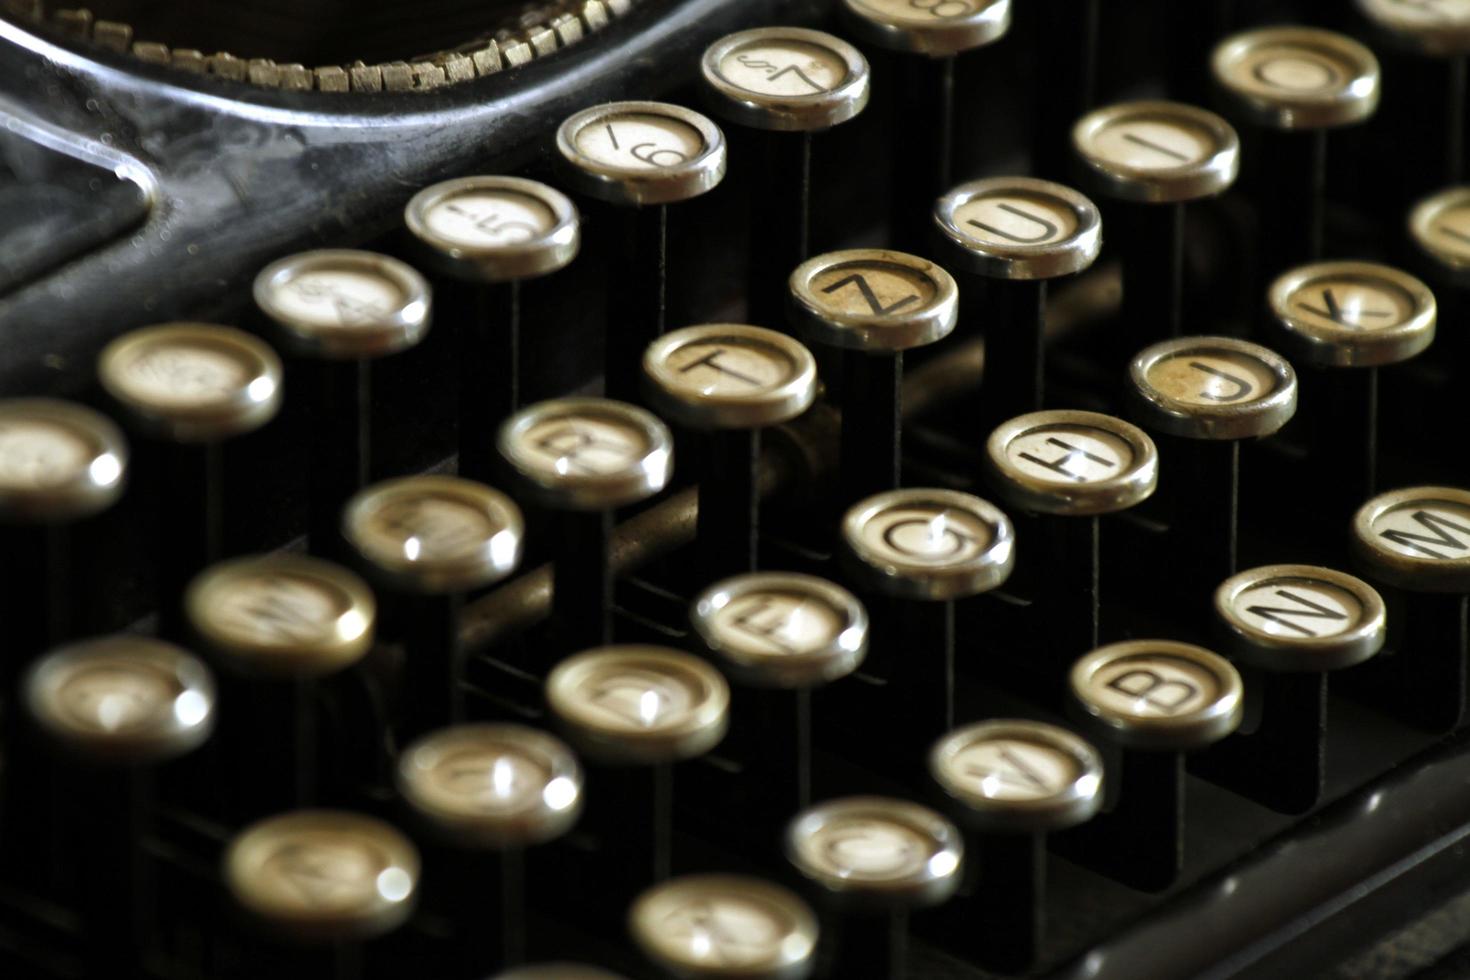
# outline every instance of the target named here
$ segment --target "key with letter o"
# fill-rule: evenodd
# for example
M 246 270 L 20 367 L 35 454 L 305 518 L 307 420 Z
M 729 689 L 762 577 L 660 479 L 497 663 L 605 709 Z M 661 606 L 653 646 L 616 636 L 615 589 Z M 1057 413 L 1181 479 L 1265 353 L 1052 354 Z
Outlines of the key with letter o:
M 1470 491 L 1454 487 L 1418 486 L 1382 493 L 1363 504 L 1352 519 L 1350 544 L 1355 562 L 1369 578 L 1385 587 L 1390 610 L 1386 650 L 1392 654 L 1365 670 L 1365 688 L 1371 698 L 1413 726 L 1435 732 L 1447 732 L 1463 724 L 1466 711 L 1466 668 L 1470 639 L 1466 634 L 1467 596 L 1470 592 Z
M 182 593 L 195 574 L 225 555 L 224 443 L 256 430 L 276 416 L 282 399 L 282 365 L 272 348 L 254 337 L 233 328 L 202 323 L 173 323 L 133 330 L 110 343 L 99 355 L 97 370 L 102 387 L 157 449 L 157 463 L 148 478 L 164 532 L 155 589 L 162 636 L 183 636 Z
M 1076 714 L 1098 738 L 1117 746 L 1117 771 L 1109 766 L 1106 810 L 1059 841 L 1068 857 L 1140 890 L 1158 891 L 1168 887 L 1181 871 L 1184 852 L 1184 757 L 1187 752 L 1202 749 L 1230 735 L 1241 723 L 1244 689 L 1239 675 L 1229 662 L 1202 647 L 1168 640 L 1136 640 L 1104 646 L 1083 656 L 1073 667 L 1069 687 Z
M 343 513 L 343 534 L 365 572 L 385 589 L 396 613 L 388 619 L 399 624 L 394 638 L 403 644 L 404 693 L 399 731 L 410 736 L 463 720 L 463 695 L 461 689 L 464 652 L 458 624 L 465 594 L 505 578 L 520 564 L 525 527 L 520 510 L 510 498 L 491 487 L 458 477 L 424 475 L 388 480 L 369 486 L 349 501 Z
M 626 915 L 634 943 L 665 976 L 691 980 L 739 977 L 743 980 L 806 980 L 816 965 L 818 930 L 817 919 L 807 904 L 783 886 L 748 876 L 704 874 L 682 876 L 653 886 L 639 896 Z M 729 924 L 724 928 L 710 929 L 712 923 Z
M 879 975 L 897 980 L 905 979 L 909 912 L 948 902 L 961 881 L 965 854 L 961 833 L 950 821 L 927 808 L 905 800 L 874 796 L 856 796 L 825 801 L 796 815 L 785 829 L 786 857 L 804 879 L 826 917 L 838 926 L 829 932 L 839 937 L 831 971 L 834 976 Z
M 673 436 L 664 424 L 644 409 L 608 399 L 568 398 L 541 402 L 526 408 L 502 424 L 496 446 L 520 492 L 558 513 L 551 550 L 553 565 L 553 619 L 559 632 L 556 641 L 561 651 L 570 652 L 610 642 L 612 635 L 613 574 L 609 550 L 615 509 L 651 498 L 667 485 L 673 468 Z
M 1376 112 L 1380 95 L 1380 65 L 1371 51 L 1350 36 L 1310 27 L 1274 26 L 1247 31 L 1222 40 L 1211 56 L 1214 81 L 1237 117 L 1253 125 L 1246 138 L 1247 187 L 1259 214 L 1259 277 L 1265 282 L 1292 264 L 1317 260 L 1322 255 L 1324 199 L 1328 168 L 1327 141 L 1329 130 L 1363 122 Z
M 1317 805 L 1325 784 L 1328 674 L 1367 661 L 1383 647 L 1386 633 L 1386 606 L 1376 590 L 1358 578 L 1323 567 L 1282 564 L 1249 569 L 1226 580 L 1214 593 L 1215 621 L 1223 650 L 1247 672 L 1247 718 L 1256 718 L 1255 725 L 1197 760 L 1195 771 L 1280 812 L 1302 813 Z
M 730 34 L 706 48 L 701 64 L 706 102 L 717 115 L 746 129 L 743 151 L 737 150 L 737 164 L 746 167 L 751 225 L 746 317 L 752 322 L 773 326 L 779 323 L 784 305 L 785 276 L 810 255 L 811 188 L 837 176 L 812 167 L 813 135 L 856 117 L 868 102 L 869 72 L 867 61 L 854 46 L 828 33 L 794 27 L 762 27 Z
M 583 804 L 582 768 L 566 744 L 548 734 L 519 724 L 466 724 L 440 729 L 422 737 L 404 749 L 397 768 L 397 788 L 429 835 L 446 847 L 425 854 L 430 874 L 424 902 L 455 925 L 461 967 L 466 974 L 481 975 L 488 968 L 519 963 L 524 957 L 526 938 L 526 883 L 532 848 L 563 836 L 577 821 Z M 466 910 L 463 896 L 474 897 Z
M 789 279 L 788 318 L 793 327 L 812 342 L 839 349 L 842 353 L 840 478 L 842 507 L 871 494 L 897 488 L 901 480 L 901 397 L 904 351 L 935 343 L 952 333 L 958 318 L 958 290 L 953 278 L 937 264 L 911 254 L 882 249 L 850 249 L 817 256 L 797 267 Z
M 366 251 L 322 250 L 291 255 L 266 267 L 256 276 L 253 289 L 255 304 L 285 348 L 301 359 L 307 379 L 311 430 L 308 510 L 309 543 L 316 554 L 336 557 L 341 551 L 339 522 L 342 505 L 368 482 L 372 455 L 371 409 L 373 404 L 370 362 L 414 347 L 426 336 L 431 320 L 431 297 L 427 282 L 414 269 L 396 259 Z
M 631 399 L 638 390 L 642 353 L 667 327 L 667 280 L 669 261 L 679 256 L 680 242 L 668 240 L 668 206 L 698 197 L 719 185 L 726 171 L 726 141 L 719 127 L 700 113 L 664 102 L 611 102 L 580 111 L 562 122 L 556 137 L 557 161 L 563 176 L 576 191 L 601 203 L 599 253 L 610 257 L 606 339 L 605 393 L 612 398 Z
M 471 176 L 437 183 L 416 194 L 404 210 L 405 223 L 424 262 L 447 279 L 440 291 L 439 306 L 453 315 L 460 371 L 458 425 L 459 475 L 481 481 L 491 480 L 495 460 L 493 426 L 523 405 L 521 339 L 523 321 L 535 320 L 535 297 L 525 297 L 524 284 L 562 270 L 578 255 L 581 239 L 581 220 L 576 208 L 564 194 L 538 181 L 506 176 Z
M 985 337 L 985 368 L 980 391 L 980 423 L 985 430 L 1018 413 L 1038 410 L 1042 404 L 1047 283 L 1051 280 L 1088 269 L 1100 253 L 1102 228 L 1100 213 L 1084 195 L 1057 183 L 1023 177 L 1001 177 L 973 181 L 951 189 L 934 204 L 933 216 L 948 263 L 963 274 L 960 285 L 978 301 L 966 303 L 962 331 Z
M 1077 735 L 1054 725 L 1022 720 L 994 720 L 964 726 L 942 736 L 928 754 L 928 773 L 943 796 L 948 811 L 966 830 L 966 849 L 973 867 L 978 869 L 944 911 L 947 930 L 966 952 L 987 968 L 1006 973 L 1021 973 L 1033 963 L 1046 933 L 1046 834 L 1084 823 L 1095 815 L 1102 803 L 1103 763 L 1096 750 Z

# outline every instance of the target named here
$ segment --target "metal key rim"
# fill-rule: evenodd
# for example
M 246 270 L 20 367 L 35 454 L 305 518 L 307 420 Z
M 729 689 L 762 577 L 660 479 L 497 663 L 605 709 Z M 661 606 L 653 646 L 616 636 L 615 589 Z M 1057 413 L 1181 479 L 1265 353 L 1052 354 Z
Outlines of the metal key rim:
M 1145 424 L 1166 434 L 1204 440 L 1237 440 L 1268 435 L 1277 431 L 1296 414 L 1298 387 L 1295 371 L 1286 360 L 1265 347 L 1228 337 L 1200 336 L 1178 338 L 1153 345 L 1136 355 L 1130 365 L 1130 402 Z M 1180 402 L 1157 390 L 1148 379 L 1149 373 L 1161 361 L 1196 352 L 1206 356 L 1213 351 L 1224 351 L 1255 359 L 1272 373 L 1277 385 L 1267 397 L 1239 404 L 1210 405 Z
M 1074 125 L 1071 136 L 1074 149 L 1094 182 L 1105 195 L 1122 200 L 1145 203 L 1171 203 L 1195 200 L 1222 193 L 1232 185 L 1238 174 L 1240 142 L 1234 128 L 1217 114 L 1188 104 L 1161 100 L 1143 100 L 1116 104 L 1090 112 Z M 1091 149 L 1098 136 L 1109 127 L 1134 119 L 1184 122 L 1205 131 L 1214 139 L 1214 150 L 1203 160 L 1168 168 L 1150 169 L 1107 160 Z
M 791 819 L 783 836 L 787 860 L 808 880 L 822 888 L 830 901 L 839 906 L 874 911 L 898 908 L 919 908 L 940 904 L 952 896 L 960 884 L 965 851 L 962 834 L 948 819 L 922 805 L 898 798 L 863 795 L 831 799 L 807 808 Z M 809 860 L 800 841 L 821 834 L 831 823 L 863 818 L 892 823 L 932 843 L 933 851 L 918 874 L 894 879 L 859 878 L 835 873 Z
M 414 347 L 427 335 L 431 320 L 431 291 L 427 282 L 416 270 L 396 258 L 366 251 L 345 249 L 322 249 L 291 255 L 268 265 L 258 274 L 252 286 L 255 304 L 275 325 L 277 334 L 299 354 L 333 359 L 376 358 Z M 366 324 L 332 327 L 299 323 L 277 303 L 277 292 L 303 273 L 337 269 L 370 273 L 392 282 L 404 299 L 385 319 Z
M 404 219 L 421 258 L 436 270 L 459 279 L 480 282 L 500 282 L 540 277 L 560 270 L 575 258 L 580 249 L 580 216 L 573 202 L 558 190 L 538 181 L 511 176 L 485 175 L 463 177 L 434 184 L 418 192 L 405 206 Z M 479 247 L 439 240 L 428 224 L 428 216 L 441 201 L 472 191 L 498 191 L 530 198 L 545 206 L 553 216 L 553 226 L 530 241 Z
M 1349 368 L 1373 367 L 1402 362 L 1422 352 L 1434 341 L 1438 309 L 1433 293 L 1422 281 L 1400 270 L 1376 263 L 1356 261 L 1327 261 L 1300 266 L 1278 277 L 1269 287 L 1268 298 L 1278 332 L 1296 353 L 1308 362 L 1322 367 Z M 1324 279 L 1382 283 L 1404 294 L 1413 309 L 1408 319 L 1385 330 L 1362 330 L 1304 320 L 1292 307 L 1293 300 L 1303 290 Z
M 952 333 L 958 321 L 958 288 L 952 276 L 937 264 L 917 256 L 882 248 L 864 248 L 833 251 L 807 260 L 793 271 L 788 281 L 788 312 L 795 328 L 815 342 L 846 349 L 877 353 L 894 353 L 934 343 Z M 910 313 L 844 313 L 825 308 L 811 283 L 821 274 L 845 268 L 888 267 L 925 277 L 934 287 L 936 296 Z
M 966 825 L 979 830 L 1024 833 L 1062 829 L 1088 821 L 1100 810 L 1103 800 L 1104 767 L 1100 755 L 1092 745 L 1073 733 L 1055 725 L 1023 720 L 1001 719 L 967 725 L 947 733 L 934 744 L 927 759 L 930 776 L 953 804 L 950 811 Z M 952 759 L 962 751 L 981 742 L 1002 740 L 1026 741 L 1051 749 L 1068 758 L 1076 766 L 1077 774 L 1062 793 L 1035 799 L 997 799 L 972 793 L 949 775 Z
M 847 676 L 861 664 L 868 650 L 869 617 L 863 605 L 846 589 L 814 576 L 796 573 L 759 572 L 731 577 L 707 587 L 692 603 L 690 621 L 703 646 L 720 658 L 722 667 L 739 681 L 755 687 L 806 688 Z M 818 649 L 789 654 L 740 649 L 719 637 L 713 620 L 723 608 L 751 594 L 810 595 L 834 610 L 843 624 L 829 643 Z
M 614 204 L 649 205 L 674 203 L 698 196 L 714 188 L 724 177 L 727 163 L 725 138 L 719 127 L 702 114 L 680 106 L 654 101 L 623 101 L 603 104 L 579 111 L 566 119 L 557 130 L 556 141 L 560 170 L 582 193 Z M 576 146 L 576 138 L 585 127 L 621 115 L 649 115 L 670 118 L 694 129 L 701 137 L 703 148 L 699 155 L 675 167 L 662 167 L 653 170 L 612 166 L 588 160 Z
M 1216 47 L 1211 58 L 1211 69 L 1216 83 L 1253 123 L 1282 130 L 1296 130 L 1338 127 L 1360 122 L 1371 116 L 1378 106 L 1381 89 L 1379 64 L 1371 50 L 1350 37 L 1331 31 L 1313 28 L 1287 26 L 1262 28 L 1239 33 L 1227 38 Z M 1304 50 L 1342 61 L 1357 72 L 1352 79 L 1324 97 L 1293 96 L 1286 91 L 1274 98 L 1234 85 L 1231 77 L 1236 65 L 1258 49 L 1269 45 L 1289 46 L 1295 44 Z
M 1387 633 L 1385 604 L 1377 591 L 1357 577 L 1319 566 L 1292 564 L 1276 564 L 1247 569 L 1222 582 L 1214 594 L 1216 622 L 1232 658 L 1271 672 L 1324 672 L 1352 666 L 1373 657 L 1382 647 Z M 1360 607 L 1360 619 L 1351 629 L 1331 636 L 1289 637 L 1267 633 L 1240 620 L 1233 611 L 1240 594 L 1273 584 L 1312 583 L 1316 581 L 1351 594 Z
M 796 27 L 766 27 L 746 30 L 725 36 L 708 47 L 701 61 L 707 103 L 716 112 L 732 122 L 754 128 L 790 132 L 803 132 L 829 128 L 857 116 L 868 104 L 870 75 L 867 61 L 855 47 L 828 33 Z M 811 45 L 829 51 L 843 62 L 847 74 L 834 89 L 802 96 L 778 96 L 755 93 L 727 79 L 719 68 L 728 56 L 745 47 L 767 40 L 792 41 Z
M 992 432 L 986 443 L 986 465 L 992 483 L 1007 502 L 1027 511 L 1057 515 L 1097 515 L 1126 509 L 1150 497 L 1158 485 L 1158 452 L 1152 439 L 1138 427 L 1117 418 L 1099 413 L 1076 410 L 1048 410 L 1019 416 L 1003 423 Z M 1134 454 L 1128 469 L 1106 480 L 1078 484 L 1072 487 L 1031 477 L 1013 468 L 1007 460 L 1007 450 L 1014 440 L 1036 431 L 1061 426 L 1093 428 L 1114 436 L 1127 443 Z
M 1075 190 L 1051 181 L 1025 177 L 996 177 L 967 182 L 948 191 L 936 203 L 933 218 L 943 245 L 960 266 L 973 273 L 991 278 L 1025 280 L 1048 279 L 1079 272 L 1091 266 L 1100 252 L 1102 241 L 1100 212 L 1090 200 Z M 956 225 L 955 213 L 959 208 L 977 199 L 1002 195 L 1007 192 L 1047 198 L 1070 210 L 1077 225 L 1069 236 L 1056 242 L 1038 245 L 979 242 Z
M 283 370 L 279 358 L 268 345 L 251 335 L 232 327 L 196 322 L 173 322 L 136 329 L 107 344 L 98 358 L 98 377 L 102 386 L 144 431 L 175 441 L 189 443 L 213 442 L 257 429 L 274 418 L 281 404 Z M 119 375 L 134 359 L 152 347 L 165 346 L 171 342 L 209 348 L 233 358 L 251 372 L 251 378 L 229 398 L 219 403 L 196 405 L 159 405 L 132 391 Z
M 1244 691 L 1240 675 L 1229 662 L 1213 652 L 1192 644 L 1166 640 L 1135 640 L 1109 644 L 1086 654 L 1075 663 L 1069 674 L 1070 703 L 1086 721 L 1103 729 L 1117 742 L 1126 748 L 1150 751 L 1186 751 L 1200 748 L 1221 739 L 1235 731 L 1243 717 Z M 1188 662 L 1214 677 L 1218 688 L 1216 696 L 1203 706 L 1185 714 L 1150 716 L 1120 712 L 1091 700 L 1087 693 L 1093 677 L 1105 667 L 1120 660 L 1152 656 Z
M 52 523 L 67 522 L 95 514 L 111 506 L 121 495 L 127 483 L 129 447 L 120 429 L 107 417 L 79 404 L 52 398 L 18 398 L 0 400 L 0 425 L 9 417 L 19 422 L 30 419 L 61 428 L 87 445 L 92 460 L 64 483 L 48 483 L 35 487 L 13 485 L 0 489 L 0 513 L 6 521 Z
M 1374 526 L 1379 518 L 1389 511 L 1411 504 L 1439 502 L 1470 508 L 1470 490 L 1452 487 L 1427 485 L 1399 489 L 1379 494 L 1362 505 L 1352 518 L 1351 550 L 1355 562 L 1374 579 L 1409 592 L 1452 594 L 1470 592 L 1470 555 L 1449 561 L 1422 558 L 1406 555 L 1378 546 Z
M 951 56 L 989 44 L 1001 38 L 1008 32 L 1011 22 L 1011 0 L 982 0 L 977 10 L 967 18 L 935 18 L 935 23 L 927 24 L 916 20 L 910 23 L 893 23 L 878 19 L 883 14 L 870 8 L 861 0 L 844 0 L 839 8 L 845 24 L 864 40 L 890 50 L 926 55 L 937 58 Z

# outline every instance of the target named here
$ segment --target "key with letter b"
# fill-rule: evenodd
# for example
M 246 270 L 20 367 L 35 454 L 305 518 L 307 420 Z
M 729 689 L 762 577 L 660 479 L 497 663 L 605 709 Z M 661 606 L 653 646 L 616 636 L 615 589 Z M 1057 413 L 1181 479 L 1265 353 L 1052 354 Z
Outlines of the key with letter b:
M 1078 717 L 1116 748 L 1109 762 L 1107 803 L 1104 813 L 1066 835 L 1062 842 L 1066 856 L 1141 890 L 1160 891 L 1177 878 L 1184 858 L 1184 753 L 1207 747 L 1234 732 L 1242 717 L 1243 689 L 1239 675 L 1228 661 L 1201 647 L 1167 640 L 1137 640 L 1104 646 L 1082 657 L 1073 667 L 1069 688 Z

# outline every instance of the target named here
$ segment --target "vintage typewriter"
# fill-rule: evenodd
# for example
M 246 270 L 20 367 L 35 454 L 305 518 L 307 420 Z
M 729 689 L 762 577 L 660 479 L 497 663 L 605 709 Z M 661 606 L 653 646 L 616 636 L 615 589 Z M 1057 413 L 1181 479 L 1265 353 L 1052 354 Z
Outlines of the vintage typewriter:
M 231 980 L 238 977 L 765 978 L 1452 978 L 1470 975 L 1470 745 L 1466 745 L 1470 474 L 1457 434 L 1470 299 L 1470 186 L 1465 183 L 1470 2 L 1447 0 L 303 0 L 293 3 L 0 0 L 0 976 Z

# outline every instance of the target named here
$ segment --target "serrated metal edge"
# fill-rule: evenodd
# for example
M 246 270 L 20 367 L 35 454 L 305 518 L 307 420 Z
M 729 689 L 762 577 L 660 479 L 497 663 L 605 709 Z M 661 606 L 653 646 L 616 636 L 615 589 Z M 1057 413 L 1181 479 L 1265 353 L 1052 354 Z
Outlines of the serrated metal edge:
M 67 8 L 48 13 L 44 0 L 0 0 L 0 15 L 12 20 L 45 23 L 67 38 L 89 42 L 114 51 L 128 53 L 146 63 L 167 66 L 190 74 L 208 74 L 261 87 L 299 91 L 341 92 L 428 91 L 498 73 L 550 55 L 606 28 L 615 20 L 629 13 L 640 0 L 551 0 L 544 10 L 523 13 L 517 26 L 450 51 L 374 65 L 359 62 L 349 65 L 308 68 L 296 63 L 280 65 L 267 58 L 242 58 L 226 51 L 207 55 L 193 48 L 172 48 L 160 42 L 135 41 L 131 24 L 96 19 L 87 8 Z

